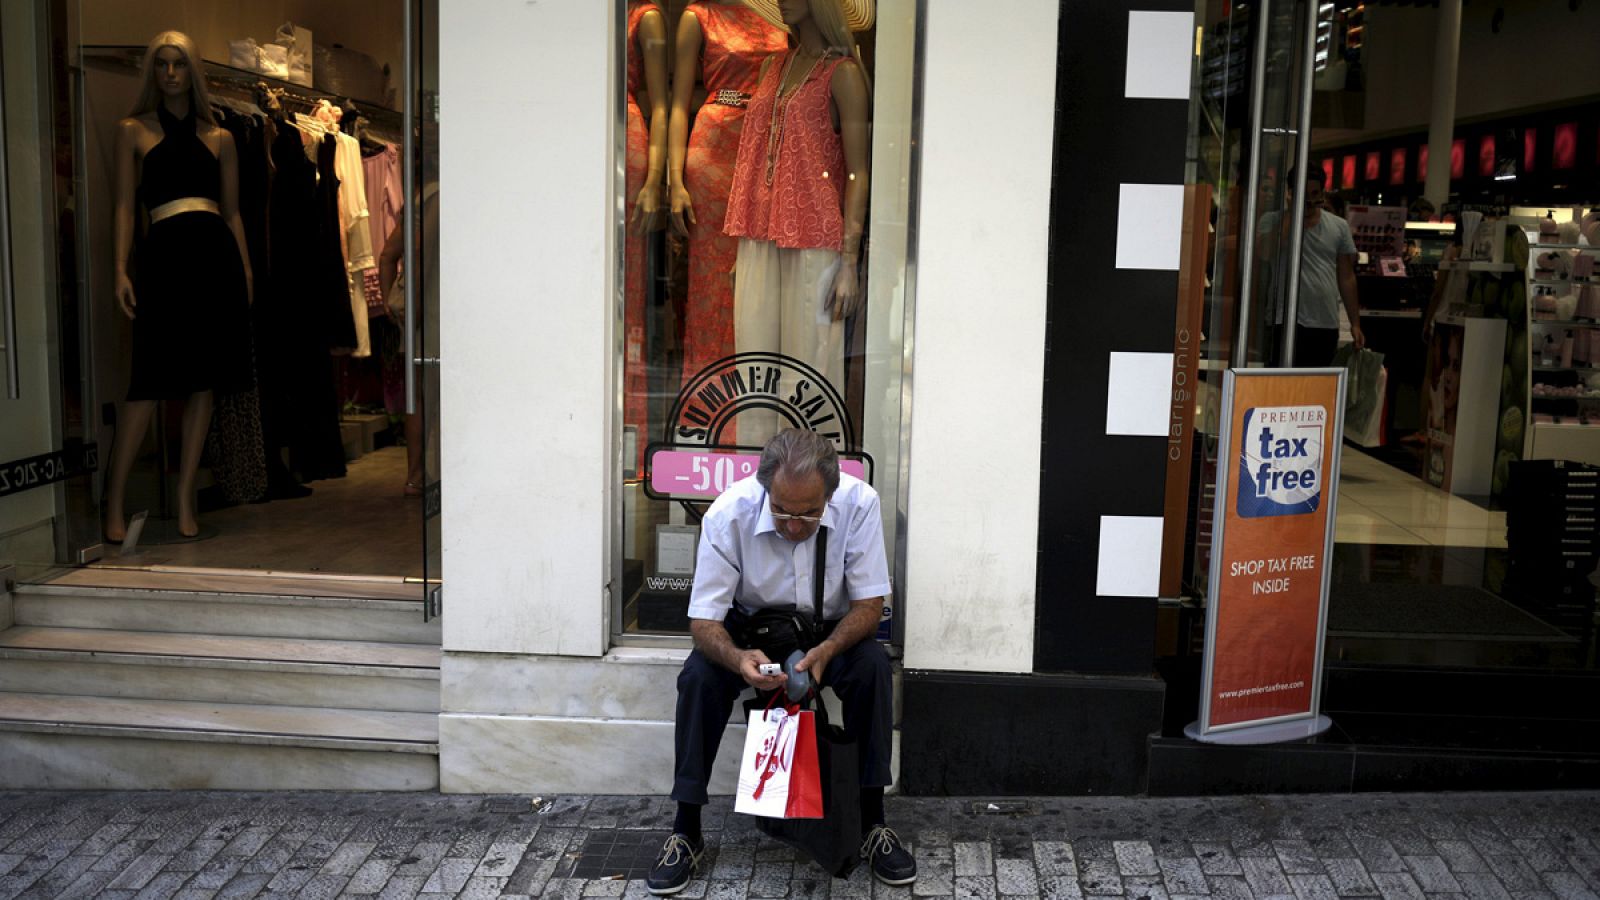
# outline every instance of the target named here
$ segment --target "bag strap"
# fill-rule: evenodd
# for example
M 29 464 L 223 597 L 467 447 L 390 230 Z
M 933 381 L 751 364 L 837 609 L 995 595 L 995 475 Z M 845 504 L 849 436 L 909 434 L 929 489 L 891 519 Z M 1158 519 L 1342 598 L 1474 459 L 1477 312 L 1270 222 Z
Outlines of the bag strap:
M 826 526 L 819 526 L 815 549 L 814 584 L 814 625 L 820 631 L 824 625 L 824 582 L 826 567 L 827 538 L 829 530 Z

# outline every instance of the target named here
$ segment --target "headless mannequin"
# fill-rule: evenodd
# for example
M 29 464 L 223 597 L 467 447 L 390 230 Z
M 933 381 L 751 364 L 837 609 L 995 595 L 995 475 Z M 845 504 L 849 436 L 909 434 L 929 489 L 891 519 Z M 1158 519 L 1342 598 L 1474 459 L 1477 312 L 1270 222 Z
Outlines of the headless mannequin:
M 838 321 L 854 316 L 861 301 L 858 271 L 860 248 L 869 193 L 870 93 L 865 74 L 854 59 L 842 63 L 834 75 L 831 87 L 831 114 L 842 143 L 848 178 L 843 199 L 843 235 L 840 266 L 834 280 L 829 306 L 833 320 Z M 826 55 L 827 45 L 811 13 L 811 3 L 833 3 L 837 0 L 785 0 L 780 5 L 784 21 L 797 45 L 794 63 L 780 89 L 780 96 L 787 96 L 804 82 L 810 64 Z M 775 63 L 770 58 L 765 65 L 769 66 Z
M 701 78 L 700 61 L 704 40 L 703 32 L 697 16 L 687 10 L 680 18 L 675 41 L 675 64 L 668 136 L 668 162 L 667 169 L 671 219 L 675 230 L 685 237 L 689 236 L 689 225 L 698 224 L 693 208 L 693 200 L 684 183 L 684 173 L 689 133 L 694 116 L 691 107 L 695 87 Z M 734 1 L 723 5 L 738 5 Z
M 118 122 L 115 152 L 116 184 L 114 215 L 115 297 L 121 311 L 132 321 L 137 315 L 138 300 L 127 268 L 133 244 L 136 195 L 142 162 L 146 154 L 163 140 L 164 133 L 155 111 Z M 106 540 L 120 543 L 127 534 L 124 508 L 126 481 L 157 405 L 155 400 L 124 401 L 114 441 L 104 505 L 103 529 Z M 184 407 L 178 487 L 178 529 L 185 538 L 199 536 L 199 526 L 196 513 L 196 476 L 212 413 L 213 393 L 207 390 L 189 394 Z M 234 236 L 245 268 L 247 291 L 253 301 L 253 289 L 244 232 L 238 209 L 238 162 L 233 138 L 225 129 L 197 121 L 196 136 L 218 157 L 221 173 L 219 212 Z M 166 111 L 181 120 L 193 113 L 191 79 L 195 76 L 188 57 L 178 48 L 164 45 L 156 53 L 152 73 Z

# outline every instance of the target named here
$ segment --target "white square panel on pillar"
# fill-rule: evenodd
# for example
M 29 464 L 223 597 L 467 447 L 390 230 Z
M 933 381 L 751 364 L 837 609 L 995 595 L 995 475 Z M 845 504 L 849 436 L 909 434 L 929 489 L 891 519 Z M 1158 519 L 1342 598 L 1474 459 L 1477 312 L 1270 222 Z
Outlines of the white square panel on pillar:
M 1184 187 L 1180 184 L 1121 184 L 1120 188 L 1117 224 L 1116 268 L 1123 269 L 1178 271 L 1180 265 L 1184 201 Z
M 1173 358 L 1172 353 L 1124 352 L 1110 352 L 1106 415 L 1106 435 L 1167 436 L 1171 410 L 1170 398 Z
M 1141 11 L 1129 11 L 1128 41 L 1126 63 L 1125 98 L 1170 99 L 1185 100 L 1189 97 L 1194 56 L 1195 37 L 1194 14 L 1189 12 Z
M 1159 588 L 1163 519 L 1158 516 L 1101 516 L 1096 595 L 1110 597 L 1158 597 Z

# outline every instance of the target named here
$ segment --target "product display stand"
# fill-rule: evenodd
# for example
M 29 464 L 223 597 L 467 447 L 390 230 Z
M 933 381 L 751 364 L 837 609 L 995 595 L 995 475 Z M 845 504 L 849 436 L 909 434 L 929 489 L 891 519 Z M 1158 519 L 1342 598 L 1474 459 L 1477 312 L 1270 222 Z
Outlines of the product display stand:
M 1526 435 L 1525 459 L 1563 459 L 1600 465 L 1600 273 L 1600 247 L 1574 244 L 1529 243 L 1527 315 L 1528 319 L 1529 425 Z

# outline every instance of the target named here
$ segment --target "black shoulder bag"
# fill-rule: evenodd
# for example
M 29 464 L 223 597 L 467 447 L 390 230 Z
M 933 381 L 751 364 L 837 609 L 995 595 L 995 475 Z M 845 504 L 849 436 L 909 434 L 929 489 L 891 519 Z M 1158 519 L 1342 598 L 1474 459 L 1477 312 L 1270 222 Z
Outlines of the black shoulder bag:
M 771 662 L 783 663 L 796 649 L 808 653 L 827 635 L 823 596 L 826 559 L 828 528 L 819 526 L 817 534 L 813 583 L 814 614 L 811 618 L 796 609 L 763 609 L 750 614 L 733 637 L 740 648 L 760 650 Z

